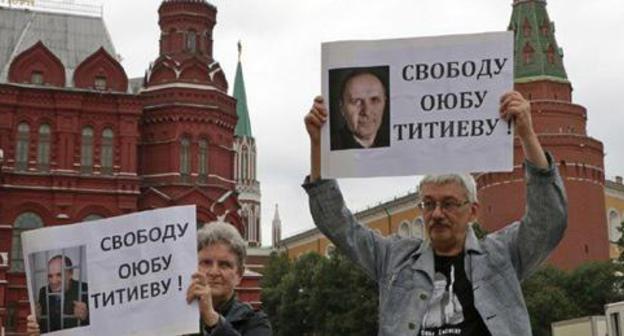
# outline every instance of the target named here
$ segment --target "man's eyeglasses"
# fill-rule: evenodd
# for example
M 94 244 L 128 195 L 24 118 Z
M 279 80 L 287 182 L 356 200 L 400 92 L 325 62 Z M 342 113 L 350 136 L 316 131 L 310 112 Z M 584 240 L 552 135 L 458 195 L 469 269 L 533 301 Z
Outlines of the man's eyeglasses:
M 442 211 L 448 213 L 454 212 L 458 210 L 465 205 L 470 203 L 469 199 L 468 201 L 460 202 L 448 199 L 450 200 L 437 201 L 429 200 L 425 200 L 418 203 L 418 207 L 425 212 L 433 212 L 438 205 Z

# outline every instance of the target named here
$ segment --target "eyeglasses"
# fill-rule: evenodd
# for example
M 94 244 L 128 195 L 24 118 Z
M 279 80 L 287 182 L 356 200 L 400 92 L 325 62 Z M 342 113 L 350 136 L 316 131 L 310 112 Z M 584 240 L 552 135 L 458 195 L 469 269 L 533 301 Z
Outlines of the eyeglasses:
M 465 205 L 470 203 L 469 199 L 463 202 L 459 202 L 454 200 L 449 199 L 441 201 L 425 200 L 418 203 L 418 207 L 425 212 L 434 212 L 438 205 L 442 211 L 447 213 L 451 213 L 456 211 Z

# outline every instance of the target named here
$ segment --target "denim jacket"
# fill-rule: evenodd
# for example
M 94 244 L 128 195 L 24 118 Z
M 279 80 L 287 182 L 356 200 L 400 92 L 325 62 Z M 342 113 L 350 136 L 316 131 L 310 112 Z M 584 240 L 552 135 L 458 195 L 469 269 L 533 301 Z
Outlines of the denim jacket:
M 478 240 L 470 226 L 465 243 L 465 272 L 473 287 L 475 307 L 493 336 L 504 335 L 516 336 L 531 335 L 530 319 L 519 283 L 535 271 L 562 239 L 567 223 L 567 204 L 562 181 L 554 165 L 552 157 L 548 154 L 550 168 L 541 170 L 529 162 L 525 163 L 525 178 L 527 185 L 527 207 L 522 219 L 486 236 L 483 240 Z M 308 194 L 311 212 L 317 227 L 342 251 L 362 267 L 368 275 L 377 281 L 379 289 L 379 336 L 399 336 L 418 335 L 427 304 L 433 292 L 434 254 L 430 244 L 422 239 L 402 238 L 395 235 L 384 237 L 358 223 L 345 204 L 341 193 L 335 180 L 322 180 L 303 185 Z

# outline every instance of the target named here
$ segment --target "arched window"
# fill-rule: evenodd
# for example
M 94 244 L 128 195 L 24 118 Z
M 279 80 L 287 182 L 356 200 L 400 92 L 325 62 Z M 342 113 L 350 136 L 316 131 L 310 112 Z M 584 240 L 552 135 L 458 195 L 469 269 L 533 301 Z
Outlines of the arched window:
M 609 233 L 609 239 L 612 243 L 616 241 L 620 238 L 621 234 L 618 229 L 621 225 L 621 220 L 619 215 L 617 211 L 613 210 L 610 210 L 609 213 L 608 217 Z
M 81 147 L 81 172 L 87 174 L 91 174 L 93 167 L 93 143 L 94 133 L 93 128 L 89 127 L 82 128 Z
M 100 155 L 101 165 L 101 173 L 107 175 L 112 174 L 113 168 L 113 164 L 114 150 L 113 152 L 114 144 L 114 133 L 111 128 L 107 128 L 103 130 L 102 134 L 101 151 Z
M 420 218 L 416 218 L 412 224 L 411 231 L 411 233 L 413 237 L 422 239 L 424 238 L 423 231 L 424 223 L 422 217 L 418 217 Z
M 187 32 L 186 39 L 186 48 L 188 51 L 195 52 L 197 48 L 197 34 L 195 31 L 191 30 Z
M 325 249 L 325 257 L 331 258 L 334 255 L 335 251 L 335 246 L 332 244 L 328 244 Z
M 105 91 L 107 88 L 107 78 L 104 76 L 96 76 L 94 82 L 94 86 L 95 90 L 101 91 Z
M 404 237 L 409 237 L 410 233 L 409 223 L 406 220 L 399 225 L 398 234 L 399 236 Z
M 81 221 L 84 222 L 92 221 L 97 220 L 105 218 L 104 217 L 97 214 L 91 214 L 87 216 Z
M 181 139 L 180 146 L 180 173 L 183 180 L 184 181 L 188 180 L 188 177 L 190 173 L 190 140 L 186 137 Z
M 241 153 L 241 168 L 240 166 L 241 172 L 241 180 L 245 181 L 248 177 L 247 170 L 248 172 L 248 163 L 247 165 L 248 159 L 248 150 L 247 146 L 243 146 Z
M 50 126 L 47 124 L 43 124 L 39 126 L 39 131 L 38 148 L 37 157 L 38 169 L 41 171 L 49 171 L 50 154 L 51 132 Z
M 200 139 L 198 144 L 199 148 L 199 165 L 198 170 L 199 178 L 201 182 L 205 182 L 208 174 L 208 142 L 204 139 Z
M 22 252 L 21 235 L 22 232 L 43 227 L 43 221 L 37 214 L 30 212 L 26 212 L 19 215 L 16 219 L 13 226 L 11 257 L 11 265 L 10 267 L 11 271 L 24 272 L 24 260 Z
M 15 169 L 19 171 L 26 171 L 28 168 L 29 146 L 30 127 L 27 123 L 23 122 L 18 125 L 17 132 L 16 150 Z

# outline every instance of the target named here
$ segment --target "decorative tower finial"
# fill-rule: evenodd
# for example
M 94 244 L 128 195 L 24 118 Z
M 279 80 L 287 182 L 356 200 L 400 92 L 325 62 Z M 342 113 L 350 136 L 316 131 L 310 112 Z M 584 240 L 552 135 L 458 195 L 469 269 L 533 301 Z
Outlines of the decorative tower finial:
M 242 44 L 240 39 L 237 44 L 238 48 L 238 62 L 241 62 L 242 48 Z
M 278 245 L 281 239 L 281 229 L 282 225 L 281 220 L 279 215 L 278 204 L 276 204 L 275 207 L 275 211 L 274 218 L 272 222 L 272 245 L 275 249 Z

